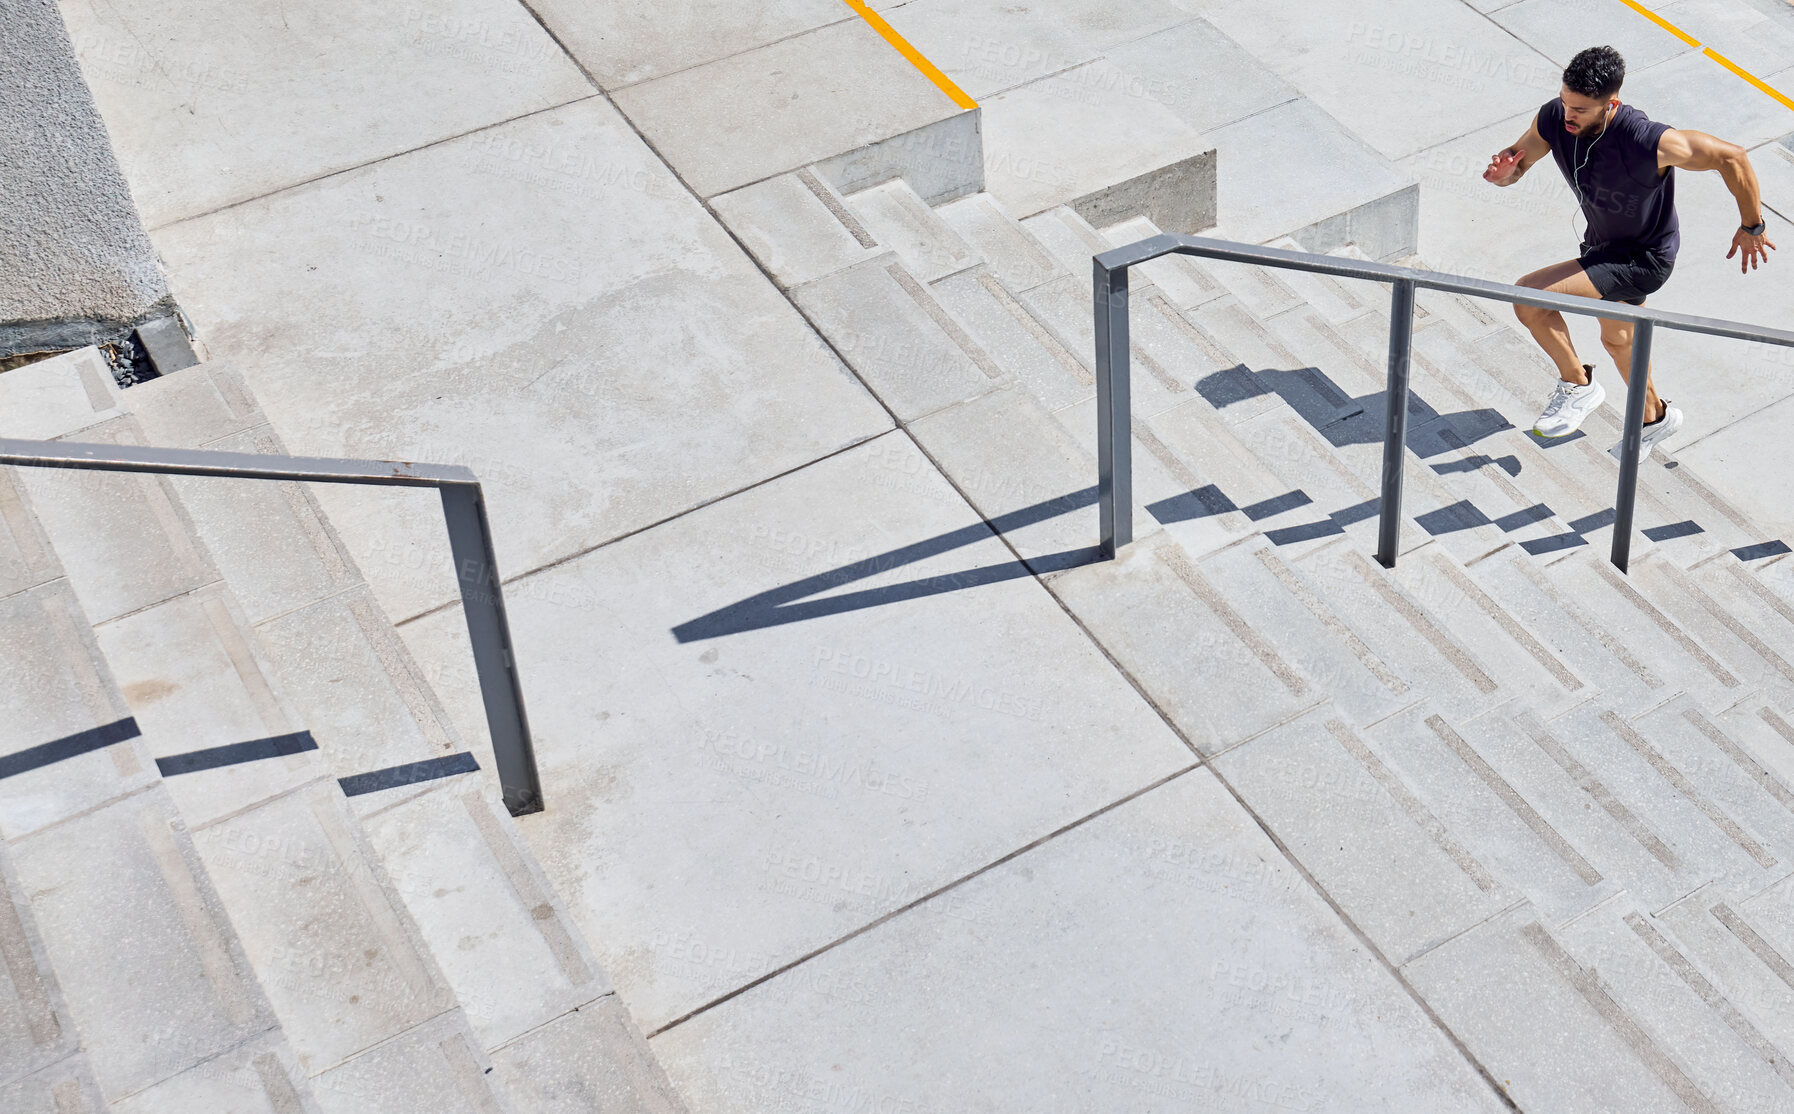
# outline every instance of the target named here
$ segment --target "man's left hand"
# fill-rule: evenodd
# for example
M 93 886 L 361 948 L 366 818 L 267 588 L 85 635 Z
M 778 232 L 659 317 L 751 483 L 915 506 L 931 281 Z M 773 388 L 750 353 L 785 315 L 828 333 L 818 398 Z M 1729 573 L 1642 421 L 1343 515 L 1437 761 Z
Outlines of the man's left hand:
M 1776 245 L 1769 241 L 1766 235 L 1752 235 L 1740 227 L 1735 233 L 1731 249 L 1725 258 L 1730 259 L 1742 249 L 1743 253 L 1741 260 L 1741 274 L 1758 266 L 1760 261 L 1766 263 L 1768 259 L 1768 249 L 1775 249 Z

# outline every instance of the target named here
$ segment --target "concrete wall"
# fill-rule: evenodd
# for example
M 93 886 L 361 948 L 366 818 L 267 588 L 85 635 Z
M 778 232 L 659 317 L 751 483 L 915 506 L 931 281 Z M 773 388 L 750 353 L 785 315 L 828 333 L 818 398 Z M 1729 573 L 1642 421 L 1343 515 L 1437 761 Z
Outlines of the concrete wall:
M 53 0 L 0 0 L 0 358 L 17 353 L 63 349 L 120 339 L 135 324 L 170 312 L 173 302 Z

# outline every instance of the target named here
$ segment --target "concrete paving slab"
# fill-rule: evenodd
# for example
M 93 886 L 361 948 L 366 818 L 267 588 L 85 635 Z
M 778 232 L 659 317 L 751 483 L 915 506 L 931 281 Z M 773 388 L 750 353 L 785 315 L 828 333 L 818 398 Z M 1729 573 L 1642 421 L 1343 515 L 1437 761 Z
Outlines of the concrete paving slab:
M 12 844 L 13 860 L 99 1084 L 109 1099 L 125 1096 L 234 1047 L 276 1024 L 225 908 L 167 794 L 152 787 Z
M 514 825 L 484 781 L 461 778 L 362 818 L 362 826 L 370 845 L 410 913 L 483 1049 L 496 1047 L 610 992 L 610 984 L 546 879 L 532 861 Z
M 284 1031 L 307 1076 L 317 1074 L 454 1006 L 454 998 L 351 815 L 334 780 L 325 780 L 198 831 L 193 838 Z
M 1794 32 L 1785 20 L 1772 19 L 1765 12 L 1739 0 L 1680 0 L 1658 7 L 1658 14 L 1749 72 L 1762 76 L 1794 66 Z
M 533 9 L 552 32 L 607 91 L 713 61 L 855 17 L 831 0 L 782 0 L 749 8 L 708 0 L 678 4 L 624 3 L 596 7 L 559 0 L 550 0 Z M 890 5 L 874 1 L 874 9 Z
M 1714 807 L 1730 817 L 1779 862 L 1794 861 L 1788 842 L 1794 831 L 1794 794 L 1728 732 L 1726 722 L 1705 712 L 1691 698 L 1683 697 L 1643 717 L 1638 724 L 1661 753 Z
M 997 204 L 987 192 L 980 192 L 939 206 L 936 211 L 981 257 L 995 277 L 1012 293 L 1020 292 L 1061 275 L 1060 267 L 1028 230 Z M 1790 155 L 1790 165 L 1794 167 L 1794 154 Z
M 986 188 L 1010 214 L 1022 220 L 1052 207 L 1211 149 L 1200 131 L 1188 124 L 1167 106 L 1139 93 L 1147 84 L 1112 61 L 1100 58 L 983 100 Z
M 1779 476 L 1785 463 L 1785 440 L 1779 432 L 1787 415 L 1794 412 L 1794 398 L 1785 398 L 1729 425 L 1719 435 L 1712 435 L 1678 453 L 1678 459 L 1714 485 L 1773 537 L 1794 537 L 1794 510 L 1782 494 L 1787 489 L 1777 481 L 1765 482 L 1765 476 Z
M 1753 168 L 1757 174 L 1762 205 L 1785 219 L 1794 214 L 1794 149 L 1782 143 L 1764 145 L 1750 152 Z
M 1656 1038 L 1614 998 L 1600 974 L 1579 963 L 1524 906 L 1495 918 L 1407 965 L 1403 970 L 1437 1012 L 1521 1108 L 1616 1112 L 1634 1109 L 1714 1109 Z
M 846 19 L 763 46 L 636 84 L 615 92 L 614 101 L 699 196 L 708 197 L 958 115 L 962 109 L 861 19 Z
M 1194 257 L 1179 254 L 1161 257 L 1129 269 L 1131 274 L 1139 274 L 1165 294 L 1178 309 L 1192 309 L 1226 293 L 1226 288 Z M 1100 231 L 1099 235 L 1115 246 L 1122 246 L 1157 235 L 1161 231 L 1146 217 L 1136 217 Z M 1055 210 L 1066 214 L 1071 210 Z
M 321 1114 L 353 1114 L 371 1109 L 400 1114 L 512 1114 L 514 1108 L 491 1073 L 490 1061 L 477 1045 L 460 1011 L 450 1011 L 315 1077 L 311 1083 Z
M 1784 706 L 1794 702 L 1794 665 L 1781 653 L 1789 644 L 1789 627 L 1768 605 L 1729 578 L 1700 575 L 1704 569 L 1691 573 L 1654 557 L 1633 563 L 1627 578 L 1648 598 L 1711 651 L 1742 683 Z
M 124 1114 L 180 1114 L 191 1111 L 225 1111 L 236 1114 L 318 1114 L 319 1108 L 303 1072 L 283 1036 L 277 1031 L 247 1042 L 206 1063 L 199 1064 L 116 1103 L 108 1109 Z
M 1679 129 L 1701 130 L 1752 149 L 1788 134 L 1794 123 L 1790 110 L 1699 53 L 1688 53 L 1629 76 L 1621 96 L 1647 112 L 1650 117 Z M 1794 70 L 1784 69 L 1757 75 L 1774 88 L 1787 89 Z
M 1243 0 L 1204 3 L 1202 14 L 1331 117 L 1387 158 L 1400 159 L 1476 127 L 1540 105 L 1560 87 L 1562 66 L 1518 41 L 1466 5 L 1407 0 L 1376 5 L 1373 11 L 1342 6 L 1320 14 L 1299 5 L 1265 5 Z M 1445 111 L 1391 112 L 1388 107 L 1396 102 L 1447 107 Z M 1621 11 L 1612 18 L 1617 24 L 1630 15 Z M 1287 132 L 1294 143 L 1305 136 Z
M 1124 550 L 1115 560 L 1086 565 L 1058 575 L 1050 582 L 1054 593 L 1202 754 L 1211 756 L 1267 730 L 1323 700 L 1325 694 L 1249 624 L 1171 538 L 1158 532 Z
M 1216 767 L 1317 882 L 1395 965 L 1439 944 L 1512 903 L 1519 895 L 1497 878 L 1446 828 L 1414 791 L 1330 709 L 1321 709 L 1217 758 Z
M 1772 782 L 1794 785 L 1794 727 L 1790 727 L 1788 717 L 1763 700 L 1745 700 L 1710 719 L 1719 724 L 1726 736 L 1734 741 L 1752 763 L 1769 773 Z
M 486 482 L 501 571 L 515 576 L 887 428 L 883 412 L 747 258 L 604 103 L 587 101 L 168 230 L 157 238 L 177 285 L 212 349 L 241 371 L 289 451 L 299 454 L 467 463 Z M 372 490 L 319 492 L 319 501 L 395 617 L 413 614 L 455 598 L 438 500 L 432 494 Z M 608 219 L 589 219 L 595 202 Z
M 610 994 L 561 1017 L 492 1052 L 493 1067 L 519 1111 L 531 1114 L 584 1114 L 588 1111 L 617 1109 L 652 1114 L 678 1114 L 685 1109 L 617 995 Z
M 1343 127 L 1316 102 L 1305 98 L 1288 101 L 1237 122 L 1204 133 L 1204 141 L 1219 152 L 1218 224 L 1242 242 L 1261 243 L 1289 234 L 1310 251 L 1323 252 L 1354 243 L 1373 259 L 1384 259 L 1414 251 L 1417 243 L 1418 193 L 1408 175 Z M 1295 165 L 1305 168 L 1301 174 L 1290 172 Z
M 1695 50 L 1677 37 L 1614 0 L 1524 0 L 1495 10 L 1489 18 L 1550 61 L 1557 77 L 1577 52 L 1592 44 L 1588 29 L 1600 27 L 1599 40 L 1619 51 L 1626 61 L 1627 83 L 1621 97 L 1629 102 L 1638 91 L 1634 84 L 1650 67 Z M 1638 104 L 1655 119 L 1659 118 L 1644 101 Z
M 1402 1109 L 1497 1111 L 1501 1103 L 1208 773 L 1199 770 L 1163 786 L 655 1038 L 654 1048 L 693 1109 L 750 1112 L 792 1102 L 821 1102 L 862 1108 L 1084 1110 L 1344 1108 L 1373 1093 Z M 1136 914 L 1148 902 L 1164 914 L 1148 919 Z
M 892 434 L 537 575 L 543 589 L 511 596 L 508 608 L 550 809 L 523 822 L 523 832 L 639 1024 L 648 1032 L 1191 761 L 1189 751 L 938 475 Z M 426 673 L 443 668 L 439 689 L 472 739 L 481 715 L 465 676 L 459 617 L 436 615 L 401 628 Z M 552 602 L 600 584 L 603 600 L 589 613 Z
M 157 775 L 141 740 L 128 729 L 129 708 L 122 699 L 89 624 L 66 580 L 59 579 L 0 600 L 0 670 L 9 698 L 6 717 L 0 718 L 0 752 L 30 762 L 34 748 L 101 729 L 119 740 L 47 765 L 35 763 L 0 780 L 0 836 L 13 840 L 152 783 Z
M 911 420 L 990 390 L 1002 372 L 996 363 L 970 338 L 894 254 L 886 253 L 792 290 L 791 299 L 808 314 L 849 365 L 901 422 Z
M 735 233 L 781 286 L 796 286 L 868 258 L 879 250 L 876 238 L 820 177 L 806 168 L 792 174 L 782 174 L 715 197 L 711 202 L 722 222 Z
M 1105 56 L 1129 78 L 1129 88 L 1165 107 L 1200 132 L 1212 131 L 1298 97 L 1300 93 L 1205 19 L 1196 18 L 1165 30 L 1109 47 Z
M 1097 58 L 1102 52 L 1101 37 L 1088 34 L 1090 29 L 1078 12 L 1062 12 L 1063 5 L 1020 7 L 993 0 L 950 2 L 943 0 L 912 0 L 891 7 L 886 16 L 894 29 L 972 98 L 979 100 Z
M 971 266 L 978 259 L 955 231 L 930 209 L 903 179 L 899 178 L 849 195 L 843 200 L 864 225 L 880 242 L 894 250 L 913 276 L 926 284 Z
M 426 9 L 394 1 L 313 5 L 300 14 L 211 1 L 181 6 L 72 0 L 61 9 L 140 212 L 150 229 L 591 94 L 591 86 L 525 10 L 493 0 L 460 0 Z

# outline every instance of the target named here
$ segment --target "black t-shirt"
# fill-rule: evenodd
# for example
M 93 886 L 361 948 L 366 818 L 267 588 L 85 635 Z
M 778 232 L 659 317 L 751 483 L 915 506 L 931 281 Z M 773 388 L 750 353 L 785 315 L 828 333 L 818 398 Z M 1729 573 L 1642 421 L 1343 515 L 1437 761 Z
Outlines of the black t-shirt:
M 1549 144 L 1558 167 L 1579 198 L 1588 223 L 1583 249 L 1618 243 L 1638 246 L 1673 260 L 1680 244 L 1679 223 L 1674 205 L 1674 167 L 1658 174 L 1657 143 L 1670 126 L 1650 120 L 1642 111 L 1622 103 L 1602 133 L 1592 138 L 1565 131 L 1562 102 L 1554 98 L 1540 108 L 1535 122 L 1539 133 Z

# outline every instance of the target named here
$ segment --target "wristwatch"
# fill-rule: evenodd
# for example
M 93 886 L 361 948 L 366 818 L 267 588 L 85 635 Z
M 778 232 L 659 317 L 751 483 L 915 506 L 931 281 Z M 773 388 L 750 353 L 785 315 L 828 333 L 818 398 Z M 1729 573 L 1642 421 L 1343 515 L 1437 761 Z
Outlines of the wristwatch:
M 1748 234 L 1755 236 L 1760 236 L 1766 234 L 1767 224 L 1766 218 L 1753 226 L 1740 226 L 1740 230 Z

